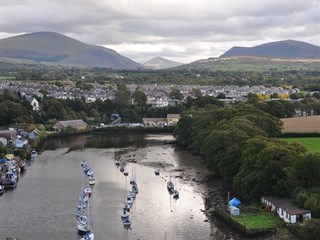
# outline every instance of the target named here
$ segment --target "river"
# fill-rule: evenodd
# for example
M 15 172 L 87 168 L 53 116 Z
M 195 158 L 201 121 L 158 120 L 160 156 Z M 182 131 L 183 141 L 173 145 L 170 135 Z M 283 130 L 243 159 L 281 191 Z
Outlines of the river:
M 229 232 L 227 235 L 216 226 L 215 222 L 209 222 L 204 212 L 204 198 L 202 185 L 191 180 L 190 173 L 202 174 L 201 164 L 193 160 L 195 156 L 176 149 L 170 144 L 165 144 L 173 139 L 172 135 L 150 134 L 124 134 L 92 135 L 85 135 L 50 139 L 45 142 L 42 150 L 36 159 L 31 162 L 31 166 L 21 175 L 18 185 L 15 189 L 6 191 L 0 198 L 0 240 L 9 237 L 21 240 L 69 240 L 78 239 L 75 213 L 80 192 L 85 183 L 85 178 L 80 164 L 83 159 L 89 162 L 95 174 L 96 182 L 90 202 L 92 222 L 95 239 L 108 240 L 143 240 L 191 240 L 232 239 Z M 130 213 L 132 224 L 131 229 L 124 229 L 120 216 L 125 196 L 130 187 L 129 180 L 132 174 L 136 175 L 139 191 Z M 180 194 L 180 198 L 174 201 L 166 189 L 166 182 L 171 176 Z M 115 164 L 115 158 L 128 160 L 125 167 L 129 172 L 129 177 L 124 177 Z M 154 168 L 161 168 L 160 176 L 155 176 Z

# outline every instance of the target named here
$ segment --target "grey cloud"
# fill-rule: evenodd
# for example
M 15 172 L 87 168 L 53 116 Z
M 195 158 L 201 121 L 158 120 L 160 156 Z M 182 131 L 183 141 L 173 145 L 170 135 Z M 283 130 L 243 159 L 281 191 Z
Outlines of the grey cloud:
M 165 0 L 137 1 L 120 1 L 56 0 L 26 0 L 22 1 L 8 0 L 3 0 L 1 30 L 4 36 L 37 31 L 55 31 L 91 44 L 117 46 L 115 50 L 135 60 L 149 57 L 153 54 L 170 57 L 177 59 L 189 59 L 199 57 L 205 58 L 220 54 L 234 45 L 247 46 L 252 44 L 285 39 L 296 39 L 320 45 L 320 22 L 319 1 L 307 1 L 293 0 L 273 1 L 261 0 L 191 1 L 176 0 L 172 2 Z M 154 51 L 145 51 L 138 46 L 142 44 L 154 44 Z M 184 51 L 174 51 L 177 45 L 183 47 Z M 163 45 L 169 46 L 165 49 Z M 130 49 L 126 46 L 130 44 Z

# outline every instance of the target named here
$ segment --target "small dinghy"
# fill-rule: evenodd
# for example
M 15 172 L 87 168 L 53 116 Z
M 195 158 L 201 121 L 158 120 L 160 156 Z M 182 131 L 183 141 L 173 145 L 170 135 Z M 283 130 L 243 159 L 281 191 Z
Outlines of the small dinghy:
M 157 169 L 155 170 L 154 171 L 155 175 L 158 176 L 160 175 L 160 171 L 161 170 Z
M 92 193 L 92 192 L 91 188 L 85 188 L 83 192 L 84 194 L 85 195 L 90 197 Z
M 170 194 L 172 194 L 174 190 L 174 184 L 170 181 L 168 182 L 167 183 L 167 188 Z
M 34 148 L 31 152 L 31 156 L 30 154 L 31 158 L 32 159 L 33 159 L 37 157 L 37 153 L 35 149 Z
M 173 197 L 174 199 L 178 199 L 179 197 L 179 191 L 175 190 L 173 192 Z
M 127 205 L 129 206 L 133 204 L 133 197 L 132 196 L 128 194 L 128 195 L 125 201 L 126 205 Z
M 125 218 L 127 219 L 124 219 L 123 223 L 125 228 L 130 228 L 131 224 L 131 220 L 130 222 L 129 218 Z
M 91 234 L 87 234 L 83 236 L 80 240 L 94 240 L 94 233 L 89 233 Z
M 124 208 L 121 214 L 121 217 L 122 219 L 130 217 L 129 216 L 129 214 L 127 210 L 125 209 L 127 208 Z
M 77 225 L 78 231 L 78 232 L 81 236 L 82 235 L 90 234 L 90 229 L 89 229 L 87 224 L 80 223 Z

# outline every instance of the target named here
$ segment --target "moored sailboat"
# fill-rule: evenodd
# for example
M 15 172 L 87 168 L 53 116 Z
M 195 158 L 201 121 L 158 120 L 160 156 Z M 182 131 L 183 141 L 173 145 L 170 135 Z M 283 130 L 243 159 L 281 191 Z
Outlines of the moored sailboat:
M 38 155 L 36 150 L 34 148 L 31 152 L 31 156 L 30 154 L 31 158 L 31 159 L 35 159 L 37 156 Z

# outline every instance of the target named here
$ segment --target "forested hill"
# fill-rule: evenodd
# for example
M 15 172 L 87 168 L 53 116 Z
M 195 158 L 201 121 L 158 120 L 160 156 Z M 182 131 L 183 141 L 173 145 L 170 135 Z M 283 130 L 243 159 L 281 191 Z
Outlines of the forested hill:
M 320 59 L 320 47 L 307 43 L 299 41 L 289 40 L 282 41 L 272 42 L 252 47 L 239 47 L 237 46 L 232 48 L 220 56 L 220 58 L 237 57 L 247 56 L 256 57 L 278 58 L 287 59 Z
M 121 55 L 114 50 L 99 46 L 86 44 L 77 40 L 55 32 L 36 32 L 3 39 L 0 40 L 1 49 L 0 54 L 0 59 L 18 63 L 34 63 L 55 66 L 67 66 L 90 67 L 100 67 L 116 69 L 131 69 L 129 70 L 143 69 L 143 66 Z

